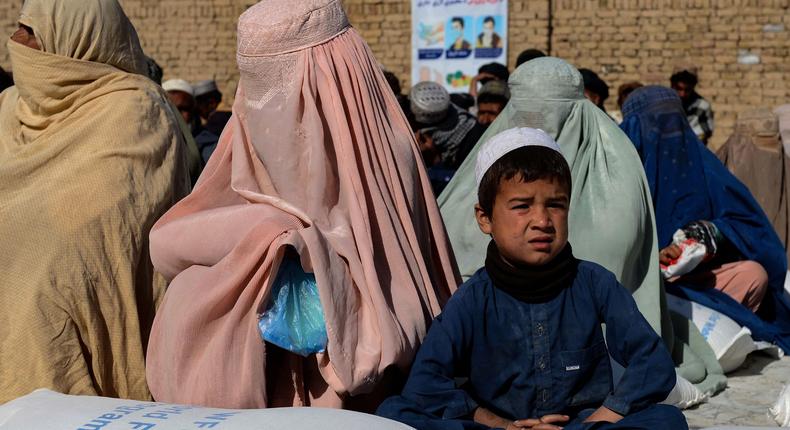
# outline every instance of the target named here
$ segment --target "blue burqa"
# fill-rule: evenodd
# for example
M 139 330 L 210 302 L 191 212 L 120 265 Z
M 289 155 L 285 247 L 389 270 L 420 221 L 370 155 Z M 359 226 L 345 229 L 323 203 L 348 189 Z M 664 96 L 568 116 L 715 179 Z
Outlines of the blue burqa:
M 655 211 L 659 246 L 663 248 L 671 243 L 673 233 L 692 221 L 705 220 L 713 222 L 724 236 L 738 251 L 743 259 L 760 263 L 769 275 L 769 289 L 756 315 L 724 293 L 711 288 L 702 289 L 678 282 L 667 285 L 667 291 L 721 312 L 750 329 L 755 338 L 776 343 L 786 352 L 790 352 L 790 301 L 784 291 L 784 281 L 787 271 L 787 261 L 784 248 L 766 215 L 745 186 L 700 141 L 689 126 L 679 98 L 673 89 L 657 86 L 648 86 L 635 91 L 627 100 L 623 108 L 624 120 L 621 127 L 633 142 L 642 160 L 652 196 Z

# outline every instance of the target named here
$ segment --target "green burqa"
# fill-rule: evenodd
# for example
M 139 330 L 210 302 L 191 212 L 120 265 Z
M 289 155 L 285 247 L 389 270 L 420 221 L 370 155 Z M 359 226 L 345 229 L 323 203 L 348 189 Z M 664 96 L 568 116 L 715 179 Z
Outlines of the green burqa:
M 509 79 L 511 101 L 482 137 L 439 198 L 440 207 L 462 276 L 467 279 L 483 266 L 489 240 L 479 229 L 474 217 L 474 205 L 478 202 L 474 171 L 477 154 L 481 144 L 496 134 L 514 127 L 529 127 L 543 129 L 557 141 L 571 169 L 573 185 L 569 221 L 569 237 L 576 257 L 597 263 L 614 273 L 619 281 L 631 291 L 641 312 L 657 333 L 661 334 L 670 349 L 674 349 L 673 327 L 667 310 L 658 262 L 658 248 L 652 199 L 639 155 L 628 138 L 608 116 L 585 98 L 582 77 L 574 67 L 559 58 L 543 57 L 527 62 L 516 70 Z M 713 382 L 709 375 L 721 374 L 720 368 L 699 374 L 681 371 L 690 382 L 706 383 L 701 389 L 713 392 L 707 385 Z M 696 355 L 710 357 L 713 353 L 707 344 L 691 346 Z

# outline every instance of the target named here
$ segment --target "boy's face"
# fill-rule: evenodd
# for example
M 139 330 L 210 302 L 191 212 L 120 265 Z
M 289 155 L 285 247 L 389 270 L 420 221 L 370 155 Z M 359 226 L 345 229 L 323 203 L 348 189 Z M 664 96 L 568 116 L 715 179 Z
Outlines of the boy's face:
M 484 233 L 492 236 L 502 256 L 511 263 L 531 265 L 543 265 L 554 259 L 566 245 L 568 234 L 568 211 L 570 199 L 565 189 L 554 180 L 538 180 L 524 183 L 519 176 L 500 182 L 491 215 L 486 215 L 478 204 L 475 208 L 477 220 L 480 228 Z
M 505 104 L 496 102 L 485 102 L 481 103 L 478 103 L 478 123 L 486 126 L 491 125 L 505 107 Z

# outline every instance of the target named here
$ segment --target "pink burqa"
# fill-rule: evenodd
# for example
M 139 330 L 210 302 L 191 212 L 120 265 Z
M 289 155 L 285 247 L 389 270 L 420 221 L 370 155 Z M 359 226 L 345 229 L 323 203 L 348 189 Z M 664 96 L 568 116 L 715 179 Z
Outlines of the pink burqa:
M 251 8 L 240 18 L 238 62 L 242 76 L 231 119 L 193 193 L 162 217 L 151 232 L 151 254 L 156 268 L 172 281 L 155 321 L 148 351 L 148 381 L 155 400 L 230 408 L 257 408 L 288 405 L 345 406 L 350 396 L 372 392 L 387 367 L 408 368 L 429 324 L 458 285 L 459 278 L 441 218 L 410 128 L 367 45 L 349 25 L 337 0 L 267 0 Z M 315 274 L 328 331 L 328 352 L 303 358 L 263 343 L 256 321 L 265 306 L 280 262 L 288 245 L 299 253 L 304 270 Z

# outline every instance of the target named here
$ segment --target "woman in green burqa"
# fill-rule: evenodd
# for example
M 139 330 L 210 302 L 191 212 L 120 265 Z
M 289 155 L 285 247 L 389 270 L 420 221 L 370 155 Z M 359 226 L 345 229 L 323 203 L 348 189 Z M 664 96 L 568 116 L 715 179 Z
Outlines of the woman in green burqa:
M 488 240 L 477 227 L 473 208 L 478 199 L 474 176 L 474 161 L 481 143 L 497 133 L 515 127 L 541 128 L 557 140 L 571 168 L 573 183 L 569 224 L 570 240 L 577 258 L 596 262 L 614 273 L 622 284 L 631 291 L 641 311 L 657 333 L 661 334 L 673 354 L 680 374 L 706 392 L 719 392 L 727 383 L 711 349 L 694 326 L 681 318 L 670 319 L 659 269 L 658 249 L 652 200 L 640 158 L 629 139 L 604 112 L 585 99 L 582 77 L 575 68 L 563 60 L 545 56 L 525 63 L 512 74 L 509 80 L 511 101 L 485 133 L 439 198 L 442 213 L 462 275 L 466 279 L 483 266 Z

